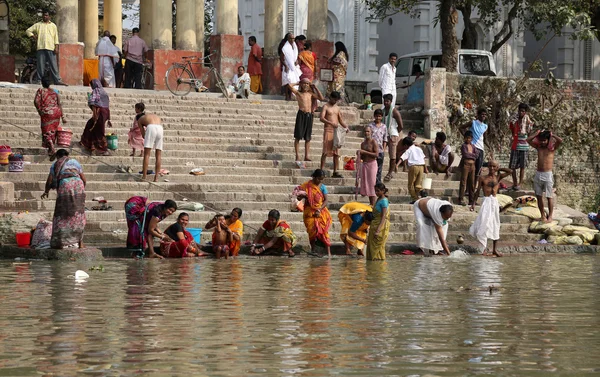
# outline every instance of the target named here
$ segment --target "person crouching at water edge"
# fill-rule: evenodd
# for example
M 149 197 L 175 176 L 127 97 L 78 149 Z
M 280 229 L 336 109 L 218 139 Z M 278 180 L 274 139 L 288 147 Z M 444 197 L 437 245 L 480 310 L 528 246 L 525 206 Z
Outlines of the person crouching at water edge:
M 326 173 L 321 169 L 316 169 L 312 175 L 312 179 L 306 182 L 300 186 L 303 191 L 306 192 L 306 196 L 298 196 L 299 200 L 306 198 L 303 216 L 305 226 L 308 234 L 311 247 L 311 251 L 314 251 L 315 244 L 318 239 L 325 245 L 329 258 L 331 254 L 330 250 L 331 240 L 328 232 L 333 220 L 327 207 L 328 202 L 327 198 L 328 192 L 326 186 L 322 183 Z
M 292 249 L 297 243 L 297 238 L 286 221 L 280 219 L 280 212 L 274 209 L 268 212 L 268 219 L 263 223 L 256 236 L 251 248 L 251 255 L 260 255 L 264 253 L 275 252 L 281 252 L 288 253 L 289 257 L 294 257 L 294 253 Z
M 385 246 L 389 235 L 390 219 L 389 202 L 387 196 L 388 189 L 386 187 L 382 182 L 375 185 L 375 191 L 377 196 L 377 200 L 373 208 L 373 218 L 367 240 L 366 260 L 386 260 L 385 250 Z
M 501 258 L 501 253 L 497 252 L 496 246 L 500 236 L 500 207 L 496 197 L 500 186 L 500 181 L 504 178 L 512 174 L 512 170 L 504 168 L 500 169 L 497 161 L 490 161 L 488 165 L 489 175 L 481 176 L 478 181 L 478 186 L 475 193 L 471 210 L 474 210 L 480 190 L 483 189 L 484 196 L 477 219 L 475 221 L 470 228 L 469 233 L 479 241 L 481 250 L 485 256 L 489 255 L 487 247 L 488 238 L 493 240 L 493 249 L 492 254 Z M 501 172 L 501 174 L 496 173 Z
M 189 222 L 189 215 L 183 212 L 179 214 L 177 221 L 167 228 L 164 233 L 166 236 L 160 241 L 160 250 L 163 257 L 170 258 L 180 258 L 200 256 L 205 256 L 206 254 L 200 251 L 200 247 L 196 244 L 192 235 L 186 228 Z
M 344 242 L 346 255 L 351 255 L 352 246 L 358 249 L 357 255 L 363 256 L 363 249 L 367 240 L 367 234 L 370 225 L 373 219 L 372 209 L 369 205 L 357 202 L 350 202 L 341 207 L 338 213 L 338 218 L 341 224 L 340 239 Z
M 452 217 L 453 211 L 453 207 L 449 202 L 433 198 L 424 198 L 417 200 L 414 204 L 414 213 L 416 220 L 416 233 L 417 247 L 421 248 L 426 256 L 430 256 L 430 250 L 437 254 L 441 249 L 449 256 L 450 252 L 446 239 L 448 227 L 448 220 Z

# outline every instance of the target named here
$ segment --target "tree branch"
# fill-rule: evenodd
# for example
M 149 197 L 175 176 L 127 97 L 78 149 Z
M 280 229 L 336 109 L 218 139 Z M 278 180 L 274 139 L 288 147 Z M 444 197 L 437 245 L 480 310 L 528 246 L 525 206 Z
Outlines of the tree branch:
M 490 52 L 494 54 L 511 38 L 514 33 L 513 26 L 513 22 L 516 17 L 523 1 L 517 0 L 513 5 L 508 14 L 507 18 L 505 20 L 501 29 L 494 37 L 494 38 Z

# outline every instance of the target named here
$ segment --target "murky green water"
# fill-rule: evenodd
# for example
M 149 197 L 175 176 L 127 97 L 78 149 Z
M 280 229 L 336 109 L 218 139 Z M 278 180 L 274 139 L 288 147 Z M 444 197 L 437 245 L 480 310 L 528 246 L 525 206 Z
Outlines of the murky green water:
M 483 375 L 499 376 L 600 375 L 600 258 L 590 257 L 555 257 L 538 256 L 495 259 L 476 257 L 463 261 L 440 258 L 405 257 L 372 264 L 363 260 L 247 259 L 224 261 L 105 261 L 105 272 L 90 271 L 91 278 L 81 284 L 71 277 L 77 269 L 87 270 L 93 264 L 35 261 L 29 266 L 0 260 L 0 376 L 134 376 L 460 376 Z

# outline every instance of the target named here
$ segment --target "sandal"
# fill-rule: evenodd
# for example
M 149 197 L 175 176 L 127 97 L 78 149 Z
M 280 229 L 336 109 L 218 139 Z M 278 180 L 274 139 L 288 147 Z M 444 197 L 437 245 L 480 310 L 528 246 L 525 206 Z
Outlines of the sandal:
M 384 177 L 383 181 L 385 182 L 389 182 L 393 177 L 393 174 L 389 173 Z
M 332 178 L 342 178 L 344 177 L 340 174 L 336 172 L 334 174 L 333 172 Z

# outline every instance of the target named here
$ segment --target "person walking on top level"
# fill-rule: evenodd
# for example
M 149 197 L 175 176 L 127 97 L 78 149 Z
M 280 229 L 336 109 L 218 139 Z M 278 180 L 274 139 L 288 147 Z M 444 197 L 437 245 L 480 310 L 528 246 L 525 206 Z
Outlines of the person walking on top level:
M 42 17 L 42 21 L 35 24 L 26 30 L 26 35 L 36 41 L 37 41 L 36 56 L 37 62 L 37 74 L 36 81 L 39 82 L 44 75 L 46 68 L 46 63 L 48 62 L 52 78 L 55 85 L 67 85 L 61 80 L 56 59 L 56 54 L 59 43 L 57 26 L 52 22 L 50 20 L 50 15 L 48 11 L 44 11 Z
M 396 53 L 393 52 L 389 54 L 389 58 L 388 62 L 380 67 L 379 74 L 379 85 L 382 92 L 382 96 L 388 94 L 392 94 L 392 106 L 395 107 L 396 99 L 396 63 L 398 56 Z
M 126 59 L 125 72 L 125 88 L 130 88 L 143 89 L 142 87 L 141 80 L 143 68 L 143 64 L 146 60 L 146 56 L 148 48 L 144 40 L 139 37 L 139 28 L 133 28 L 132 30 L 133 36 L 129 39 L 126 42 L 123 49 L 124 57 Z
M 109 87 L 111 88 L 116 87 L 115 73 L 114 68 L 119 59 L 119 51 L 110 39 L 111 31 L 105 30 L 102 37 L 98 42 L 95 49 L 95 53 L 98 57 L 99 61 L 98 67 L 99 77 L 103 87 Z

